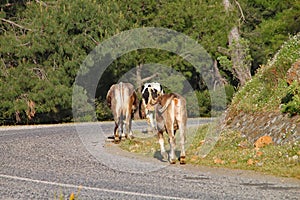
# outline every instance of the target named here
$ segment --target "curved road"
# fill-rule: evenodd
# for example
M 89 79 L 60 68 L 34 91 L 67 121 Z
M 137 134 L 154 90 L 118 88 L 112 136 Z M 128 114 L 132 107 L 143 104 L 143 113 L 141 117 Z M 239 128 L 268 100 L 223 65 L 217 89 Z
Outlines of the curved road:
M 39 126 L 0 127 L 0 199 L 58 199 L 62 195 L 67 199 L 72 192 L 76 193 L 80 187 L 79 199 L 300 199 L 300 180 L 279 178 L 254 173 L 248 171 L 217 169 L 187 165 L 181 166 L 179 164 L 173 165 L 161 161 L 154 157 L 142 157 L 121 151 L 116 145 L 105 143 L 105 137 L 111 133 L 113 128 L 111 123 L 86 123 L 82 124 L 52 125 Z M 134 122 L 134 129 L 140 130 L 145 129 L 145 122 Z M 207 120 L 201 120 L 196 122 L 190 122 L 191 126 L 207 122 Z

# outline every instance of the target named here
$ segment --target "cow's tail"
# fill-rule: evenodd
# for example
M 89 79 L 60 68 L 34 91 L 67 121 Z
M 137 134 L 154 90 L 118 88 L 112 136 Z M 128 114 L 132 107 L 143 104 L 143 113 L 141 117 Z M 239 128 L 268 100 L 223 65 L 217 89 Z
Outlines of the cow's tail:
M 120 95 L 120 99 L 122 104 L 125 102 L 122 101 L 124 101 L 123 97 L 124 97 L 123 91 L 124 92 L 123 88 L 123 84 L 121 81 L 119 84 L 119 89 L 120 93 L 119 93 Z
M 119 95 L 121 108 L 122 108 L 123 103 L 124 105 L 124 91 L 123 84 L 121 81 L 119 84 Z M 122 122 L 124 118 L 124 114 L 123 111 L 124 113 L 123 109 L 121 109 L 120 109 L 120 114 L 121 120 Z
M 172 94 L 170 98 L 168 98 L 165 104 L 162 108 L 158 109 L 159 112 L 162 113 L 168 108 L 174 97 L 176 97 L 175 94 Z

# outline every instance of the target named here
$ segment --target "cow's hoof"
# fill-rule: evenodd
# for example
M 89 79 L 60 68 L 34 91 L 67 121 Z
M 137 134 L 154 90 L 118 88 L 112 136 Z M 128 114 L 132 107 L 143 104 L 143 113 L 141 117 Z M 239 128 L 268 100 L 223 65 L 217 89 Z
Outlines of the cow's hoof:
M 167 152 L 161 152 L 161 155 L 164 161 L 165 159 L 167 161 L 168 160 L 168 156 Z
M 186 164 L 185 156 L 181 156 L 180 159 L 180 164 Z
M 170 164 L 176 164 L 176 159 L 170 159 Z
M 117 144 L 121 143 L 120 142 L 120 138 L 119 137 L 115 137 L 114 139 L 114 143 Z
M 127 139 L 127 136 L 122 136 L 121 139 L 123 141 Z

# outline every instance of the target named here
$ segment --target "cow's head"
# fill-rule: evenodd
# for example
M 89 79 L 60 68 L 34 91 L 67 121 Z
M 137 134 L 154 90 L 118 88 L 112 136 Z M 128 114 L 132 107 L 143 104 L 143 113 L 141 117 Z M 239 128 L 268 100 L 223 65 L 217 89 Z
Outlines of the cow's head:
M 151 88 L 150 91 L 151 97 L 149 101 L 150 105 L 155 105 L 157 102 L 157 100 L 160 95 L 159 90 L 158 92 L 155 88 Z
M 145 105 L 152 105 L 156 104 L 156 101 L 159 96 L 163 93 L 161 88 L 160 91 L 158 89 L 151 87 L 151 85 L 147 86 L 143 86 L 142 91 L 142 98 L 144 102 Z

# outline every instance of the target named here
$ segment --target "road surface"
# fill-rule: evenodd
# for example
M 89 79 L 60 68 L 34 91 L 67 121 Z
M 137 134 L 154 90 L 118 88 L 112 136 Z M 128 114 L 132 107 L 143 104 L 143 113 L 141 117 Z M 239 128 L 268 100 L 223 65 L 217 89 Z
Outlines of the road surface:
M 170 165 L 153 157 L 142 157 L 122 151 L 115 145 L 105 143 L 105 139 L 112 131 L 113 127 L 112 123 L 94 123 L 15 127 L 0 127 L 0 199 L 6 200 L 13 199 L 58 199 L 63 196 L 67 199 L 70 194 L 80 190 L 78 199 L 300 199 L 300 181 L 294 179 L 278 178 L 247 171 L 219 169 L 192 166 L 187 164 L 183 166 L 178 164 Z M 145 122 L 134 122 L 134 129 L 139 130 L 145 129 Z M 189 123 L 192 127 L 207 122 L 207 119 Z

